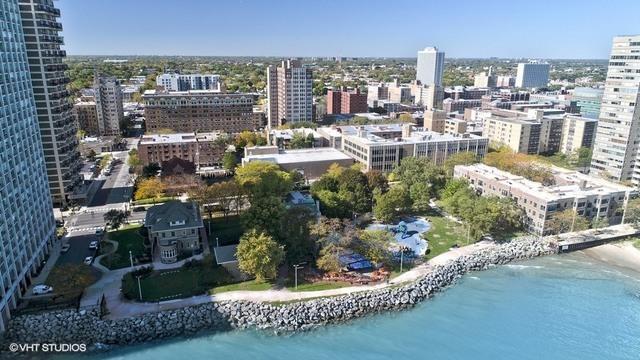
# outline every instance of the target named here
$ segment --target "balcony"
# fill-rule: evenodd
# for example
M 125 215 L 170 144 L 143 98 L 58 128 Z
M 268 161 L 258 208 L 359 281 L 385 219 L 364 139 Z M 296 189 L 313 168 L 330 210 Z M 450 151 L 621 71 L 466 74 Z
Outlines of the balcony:
M 51 28 L 52 29 L 62 30 L 62 24 L 55 21 L 45 20 L 39 20 L 36 22 L 39 27 Z
M 61 63 L 59 64 L 49 64 L 45 66 L 46 71 L 50 72 L 59 71 L 64 71 L 68 70 L 68 65 L 66 64 Z
M 41 4 L 36 4 L 35 6 L 35 10 L 39 12 L 45 12 L 52 15 L 57 16 L 59 17 L 61 14 L 60 10 L 52 6 Z
M 66 57 L 66 51 L 64 50 L 44 50 L 42 51 L 41 52 L 41 56 L 46 57 Z
M 45 43 L 52 43 L 62 45 L 64 44 L 64 37 L 60 36 L 52 35 L 40 35 L 39 38 L 40 42 Z

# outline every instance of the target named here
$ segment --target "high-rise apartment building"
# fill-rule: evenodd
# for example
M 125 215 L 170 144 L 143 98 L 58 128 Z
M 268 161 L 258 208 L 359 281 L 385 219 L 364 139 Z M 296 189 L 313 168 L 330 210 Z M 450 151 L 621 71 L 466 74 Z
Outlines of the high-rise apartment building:
M 592 148 L 598 123 L 597 119 L 589 118 L 567 114 L 564 119 L 560 151 L 568 155 L 572 154 L 580 148 Z
M 100 76 L 96 74 L 94 80 L 95 101 L 97 110 L 98 132 L 100 136 L 114 136 L 120 134 L 120 122 L 124 117 L 122 93 L 120 83 L 115 77 L 107 76 Z
M 207 90 L 218 91 L 222 91 L 222 83 L 219 75 L 207 74 L 162 74 L 157 76 L 156 80 L 156 84 L 163 87 L 168 91 Z
M 549 77 L 550 65 L 546 63 L 530 62 L 528 63 L 519 63 L 517 69 L 517 74 L 515 84 L 516 87 L 523 88 L 539 88 L 546 87 L 549 81 Z
M 443 75 L 444 71 L 444 65 L 445 53 L 439 50 L 435 47 L 428 47 L 418 52 L 417 57 L 417 64 L 416 79 L 421 82 L 422 85 L 429 85 L 442 86 Z
M 99 135 L 98 119 L 96 103 L 95 101 L 79 101 L 74 104 L 74 110 L 76 114 L 77 119 L 79 128 L 85 132 L 89 136 L 95 136 Z
M 292 122 L 313 121 L 313 96 L 312 92 L 313 84 L 313 76 L 311 68 L 302 65 L 300 60 L 290 59 L 282 62 L 280 66 L 269 66 L 267 70 L 267 91 L 269 111 L 268 112 L 268 121 L 269 127 L 276 127 L 286 123 Z
M 0 55 L 0 81 L 2 92 L 0 98 L 0 220 L 0 293 L 0 333 L 5 330 L 11 311 L 15 309 L 19 298 L 25 294 L 32 277 L 36 273 L 55 239 L 55 225 L 44 156 L 30 73 L 29 65 L 18 0 L 0 0 L 0 17 L 2 44 Z
M 78 147 L 79 143 L 76 135 L 78 130 L 69 91 L 65 88 L 70 80 L 65 74 L 68 65 L 62 63 L 67 54 L 61 48 L 63 40 L 59 33 L 63 26 L 57 21 L 61 12 L 53 6 L 53 0 L 19 0 L 20 9 L 33 89 L 49 183 L 53 203 L 57 206 L 66 206 L 73 198 L 74 189 L 79 189 L 83 181 L 79 171 L 82 166 Z
M 640 137 L 640 111 L 638 101 L 640 89 L 640 35 L 614 36 L 600 112 L 591 165 L 591 172 L 620 181 L 630 180 L 636 185 L 640 184 L 640 169 L 637 165 L 639 152 L 638 138 Z

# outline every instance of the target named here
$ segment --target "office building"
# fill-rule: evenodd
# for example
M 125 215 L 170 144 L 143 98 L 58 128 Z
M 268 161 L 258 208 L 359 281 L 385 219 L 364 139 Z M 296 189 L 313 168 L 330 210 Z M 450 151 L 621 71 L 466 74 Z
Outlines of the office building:
M 516 87 L 521 88 L 542 88 L 547 87 L 549 80 L 550 65 L 545 63 L 530 62 L 528 63 L 519 63 L 517 69 L 517 74 L 515 84 Z
M 415 105 L 421 106 L 427 109 L 438 109 L 442 108 L 442 103 L 444 96 L 444 92 L 442 87 L 433 85 L 424 85 L 420 84 L 415 80 L 410 86 L 411 91 L 411 95 L 413 99 Z
M 572 100 L 576 101 L 576 105 L 579 107 L 579 111 L 582 116 L 588 118 L 597 119 L 600 114 L 600 111 L 604 89 L 600 89 L 581 87 L 579 87 L 574 89 Z
M 388 139 L 376 135 L 370 132 L 365 128 L 358 128 L 356 134 L 343 135 L 342 144 L 342 151 L 364 165 L 362 170 L 379 170 L 385 172 L 389 172 L 399 165 L 402 159 L 406 157 L 425 157 L 438 165 L 442 165 L 447 158 L 459 152 L 472 152 L 480 158 L 484 157 L 487 152 L 489 139 L 469 134 L 459 135 L 442 134 L 430 131 L 414 130 L 410 124 L 404 124 L 402 128 L 402 137 Z
M 367 101 L 368 107 L 376 107 L 379 100 L 389 100 L 389 88 L 386 83 L 378 83 L 380 84 L 368 85 L 367 90 Z
M 165 90 L 146 90 L 142 97 L 145 108 L 145 120 L 147 132 L 155 133 L 162 129 L 170 129 L 176 132 L 201 132 L 220 131 L 230 133 L 237 133 L 247 130 L 251 131 L 261 127 L 261 117 L 254 116 L 253 108 L 255 101 L 255 96 L 251 94 L 231 93 L 222 93 L 214 91 L 204 90 L 181 91 L 169 92 Z
M 222 83 L 219 75 L 205 74 L 185 74 L 187 75 L 171 73 L 172 74 L 162 74 L 157 76 L 156 81 L 157 86 L 161 86 L 168 91 L 178 91 L 201 90 L 222 91 Z
M 493 88 L 497 86 L 497 77 L 493 74 L 492 69 L 490 65 L 488 72 L 483 72 L 474 76 L 474 87 L 485 88 Z
M 65 207 L 71 202 L 81 201 L 84 196 L 82 189 L 82 178 L 79 173 L 82 166 L 78 146 L 77 133 L 78 129 L 69 92 L 66 87 L 70 80 L 64 73 L 68 66 L 62 62 L 67 53 L 61 47 L 63 40 L 59 33 L 63 26 L 57 21 L 60 16 L 60 11 L 54 7 L 52 0 L 19 0 L 20 10 L 34 94 L 37 114 L 52 200 L 55 206 Z
M 463 99 L 455 100 L 451 98 L 443 99 L 442 105 L 442 109 L 447 113 L 458 112 L 456 113 L 463 114 L 466 108 L 471 108 L 480 107 L 482 104 L 482 100 L 476 99 L 466 100 L 468 99 Z
M 413 100 L 411 88 L 408 86 L 400 85 L 397 81 L 393 85 L 388 87 L 389 98 L 388 96 L 389 102 L 396 103 L 406 104 L 407 103 L 413 103 Z
M 326 97 L 326 114 L 332 115 L 333 114 L 350 114 L 366 112 L 368 111 L 367 99 L 367 95 L 362 93 L 357 89 L 349 91 L 345 88 L 338 90 L 328 90 Z
M 640 185 L 640 170 L 637 166 L 638 148 L 638 140 L 640 136 L 640 111 L 638 102 L 640 78 L 640 56 L 629 54 L 640 53 L 640 35 L 620 36 L 614 37 L 602 101 L 591 165 L 591 172 L 620 181 L 630 180 L 636 185 Z
M 109 76 L 101 76 L 96 74 L 94 78 L 94 89 L 97 115 L 98 133 L 99 136 L 115 136 L 120 134 L 120 123 L 124 117 L 122 97 L 122 93 L 119 81 L 115 77 Z
M 512 76 L 504 75 L 506 76 L 497 76 L 496 81 L 496 87 L 500 88 L 504 88 L 515 87 L 516 79 Z
M 577 215 L 592 219 L 605 219 L 612 225 L 620 223 L 629 198 L 636 193 L 634 189 L 574 171 L 557 167 L 549 167 L 553 177 L 553 185 L 546 185 L 482 164 L 460 165 L 454 167 L 454 178 L 465 178 L 477 192 L 486 196 L 508 197 L 514 200 L 525 212 L 524 224 L 527 230 L 539 234 L 548 234 L 548 220 L 552 218 L 555 213 L 565 210 L 574 210 Z
M 0 155 L 3 160 L 0 168 L 0 258 L 0 332 L 5 332 L 12 311 L 16 309 L 19 299 L 25 294 L 33 278 L 41 268 L 42 263 L 55 240 L 55 223 L 45 161 L 29 67 L 29 59 L 22 24 L 18 0 L 0 0 L 0 24 L 2 24 L 2 50 L 0 54 L 0 82 L 3 86 L 0 101 Z
M 300 60 L 290 59 L 282 62 L 280 66 L 268 66 L 267 73 L 268 121 L 268 127 L 275 127 L 280 126 L 285 123 L 291 123 L 307 121 L 312 121 L 314 117 L 313 110 L 313 97 L 312 93 L 313 83 L 313 76 L 311 68 L 302 65 Z
M 444 133 L 447 134 L 465 134 L 467 131 L 467 127 L 468 125 L 466 121 L 461 119 L 451 118 L 446 118 L 445 120 L 444 129 Z
M 423 126 L 425 130 L 431 131 L 439 133 L 445 133 L 445 124 L 447 117 L 447 113 L 442 110 L 437 110 L 431 109 L 433 110 L 425 110 L 423 113 Z
M 598 120 L 590 118 L 567 114 L 564 118 L 560 151 L 565 154 L 569 155 L 574 153 L 582 147 L 591 149 L 593 146 L 596 131 L 598 124 Z
M 423 85 L 429 85 L 442 86 L 444 67 L 445 53 L 439 50 L 435 47 L 428 47 L 423 50 L 418 51 L 417 58 L 416 79 Z
M 175 134 L 151 134 L 142 136 L 138 142 L 138 156 L 143 165 L 147 165 L 151 163 L 161 164 L 174 158 L 177 158 L 191 162 L 197 167 L 208 167 L 221 165 L 223 155 L 226 148 L 216 143 L 219 133 L 177 133 Z

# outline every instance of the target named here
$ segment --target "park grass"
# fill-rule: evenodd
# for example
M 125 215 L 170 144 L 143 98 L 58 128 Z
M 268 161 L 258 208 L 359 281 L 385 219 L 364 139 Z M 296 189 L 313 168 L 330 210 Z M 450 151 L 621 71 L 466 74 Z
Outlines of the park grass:
M 119 230 L 107 232 L 109 239 L 118 243 L 118 246 L 116 252 L 101 259 L 101 264 L 106 267 L 112 270 L 130 266 L 129 250 L 134 257 L 145 255 L 146 250 L 144 246 L 144 239 L 139 232 L 143 225 L 128 225 Z
M 266 282 L 258 282 L 254 280 L 247 281 L 230 284 L 218 286 L 209 289 L 208 293 L 211 295 L 232 291 L 262 291 L 271 289 L 273 286 L 273 284 Z
M 46 279 L 45 284 L 54 287 L 54 294 L 66 300 L 74 299 L 80 296 L 83 292 L 85 288 L 92 284 L 98 279 L 89 266 L 82 264 L 65 264 L 54 266 Z
M 199 265 L 199 266 L 184 267 L 176 269 L 159 271 L 154 271 L 148 276 L 141 277 L 140 282 L 142 290 L 142 299 L 146 302 L 155 302 L 189 297 L 208 293 L 210 288 L 220 284 L 224 284 L 233 280 L 231 276 L 222 266 L 211 266 L 213 267 Z M 138 300 L 139 298 L 137 279 L 128 274 L 124 276 L 122 288 L 126 298 Z
M 211 224 L 211 234 L 209 234 L 209 241 L 212 246 L 216 246 L 216 238 L 218 238 L 220 247 L 221 246 L 233 244 L 237 244 L 244 231 L 241 221 L 240 216 L 233 215 L 229 215 L 226 219 L 222 217 L 216 217 L 209 219 L 205 219 L 205 227 L 209 232 L 209 224 Z
M 444 217 L 434 211 L 432 211 L 423 216 L 431 223 L 431 228 L 422 235 L 429 242 L 429 252 L 425 256 L 427 260 L 431 259 L 447 251 L 455 244 L 462 246 L 467 244 L 466 226 Z

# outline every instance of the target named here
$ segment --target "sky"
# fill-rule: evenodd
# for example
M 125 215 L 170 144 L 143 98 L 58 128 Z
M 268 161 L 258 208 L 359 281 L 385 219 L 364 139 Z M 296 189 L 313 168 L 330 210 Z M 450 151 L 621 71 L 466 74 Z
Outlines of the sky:
M 60 0 L 55 3 L 62 12 L 61 21 L 64 27 L 65 47 L 69 55 L 190 55 L 213 56 L 278 56 L 415 57 L 418 50 L 428 46 L 436 46 L 445 52 L 447 57 L 568 58 L 603 59 L 608 57 L 613 35 L 640 33 L 640 0 L 540 0 L 532 1 L 510 0 L 300 0 Z

